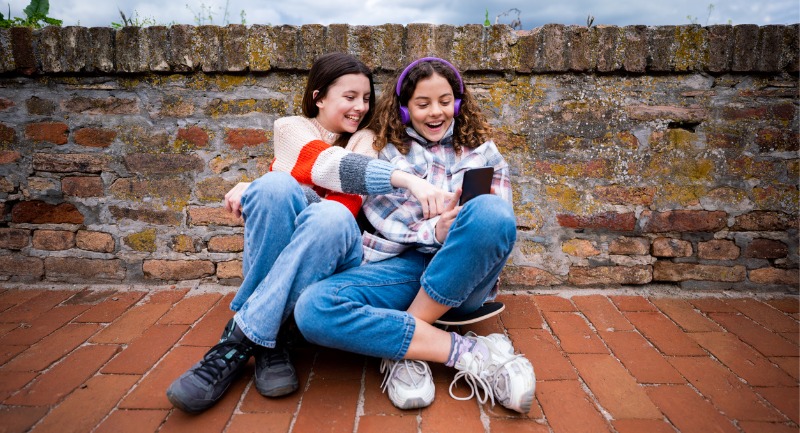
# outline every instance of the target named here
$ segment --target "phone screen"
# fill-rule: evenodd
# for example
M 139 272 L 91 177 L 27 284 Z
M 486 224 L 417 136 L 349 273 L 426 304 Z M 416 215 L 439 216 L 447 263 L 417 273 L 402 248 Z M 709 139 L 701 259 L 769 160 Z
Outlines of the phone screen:
M 491 192 L 491 187 L 494 171 L 494 167 L 482 167 L 467 170 L 464 174 L 461 197 L 460 196 L 459 205 L 462 205 L 471 199 L 482 194 L 487 194 Z

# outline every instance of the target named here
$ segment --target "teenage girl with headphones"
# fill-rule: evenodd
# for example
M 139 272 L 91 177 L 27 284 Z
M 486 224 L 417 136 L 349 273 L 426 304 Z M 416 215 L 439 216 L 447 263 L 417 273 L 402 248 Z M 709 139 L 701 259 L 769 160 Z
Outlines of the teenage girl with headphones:
M 428 406 L 433 400 L 435 390 L 427 361 L 443 363 L 459 370 L 450 386 L 450 396 L 466 400 L 476 394 L 480 402 L 490 399 L 510 409 L 527 414 L 532 404 L 536 380 L 530 362 L 515 352 L 510 340 L 502 334 L 479 336 L 470 333 L 464 336 L 437 328 L 431 324 L 450 308 L 464 314 L 475 310 L 495 294 L 496 281 L 515 243 L 516 230 L 507 164 L 489 135 L 490 128 L 478 105 L 466 87 L 457 69 L 444 59 L 422 58 L 408 65 L 379 100 L 371 127 L 375 132 L 379 158 L 455 195 L 440 216 L 426 217 L 420 204 L 404 189 L 368 198 L 362 209 L 377 232 L 364 235 L 365 265 L 347 270 L 310 286 L 302 293 L 295 308 L 295 319 L 304 337 L 315 343 L 383 359 L 384 389 L 397 407 L 408 409 Z M 480 195 L 462 205 L 456 204 L 464 174 L 470 168 L 493 166 L 492 194 Z M 456 397 L 452 387 L 462 377 L 473 391 L 468 396 Z

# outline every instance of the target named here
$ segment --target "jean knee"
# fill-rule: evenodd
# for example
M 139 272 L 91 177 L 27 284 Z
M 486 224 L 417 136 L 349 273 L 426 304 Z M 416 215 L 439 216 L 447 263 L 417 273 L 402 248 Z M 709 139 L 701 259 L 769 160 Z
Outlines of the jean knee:
M 319 292 L 316 284 L 308 287 L 301 293 L 294 307 L 294 318 L 297 326 L 303 336 L 309 341 L 315 344 L 320 344 L 321 336 L 326 332 L 326 326 L 321 319 L 323 315 L 325 301 L 322 299 L 328 299 Z
M 297 198 L 299 196 L 303 196 L 299 183 L 290 175 L 286 173 L 273 171 L 265 174 L 254 181 L 251 184 L 243 194 L 241 200 L 244 213 L 247 214 L 248 210 L 252 210 L 256 207 L 269 206 L 267 207 L 286 205 Z
M 492 235 L 482 238 L 489 239 L 502 239 L 511 244 L 515 243 L 516 237 L 516 220 L 512 205 L 499 196 L 487 194 L 476 197 L 469 202 L 464 207 L 470 209 L 470 214 L 479 225 L 475 228 L 483 233 Z

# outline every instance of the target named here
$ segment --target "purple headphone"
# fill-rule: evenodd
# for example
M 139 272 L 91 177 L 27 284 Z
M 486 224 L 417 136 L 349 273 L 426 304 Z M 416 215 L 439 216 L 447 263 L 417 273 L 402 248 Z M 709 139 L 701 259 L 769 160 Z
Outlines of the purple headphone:
M 454 72 L 459 84 L 459 90 L 462 95 L 464 92 L 464 86 L 463 81 L 457 69 L 449 62 L 440 58 L 432 57 L 425 57 L 414 61 L 403 70 L 398 80 L 396 88 L 396 94 L 399 98 L 401 92 L 401 88 L 405 78 L 412 68 L 418 64 L 425 61 L 437 61 L 449 67 Z M 410 121 L 410 115 L 407 107 L 400 104 L 399 111 L 400 116 L 403 124 L 408 124 Z M 458 116 L 461 103 L 461 98 L 456 98 L 454 101 L 454 116 Z

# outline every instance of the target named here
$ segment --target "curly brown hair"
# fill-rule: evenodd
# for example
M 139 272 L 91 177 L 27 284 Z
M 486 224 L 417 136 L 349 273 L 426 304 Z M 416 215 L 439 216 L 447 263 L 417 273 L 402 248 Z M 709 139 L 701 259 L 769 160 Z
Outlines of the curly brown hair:
M 416 64 L 407 74 L 401 86 L 400 96 L 395 91 L 401 73 L 386 85 L 377 103 L 375 112 L 368 127 L 376 134 L 374 145 L 375 149 L 379 151 L 385 147 L 388 142 L 392 142 L 403 155 L 409 151 L 408 137 L 406 130 L 406 125 L 401 122 L 399 111 L 400 105 L 407 106 L 418 82 L 435 74 L 439 75 L 447 79 L 453 91 L 454 96 L 461 99 L 461 103 L 458 116 L 454 118 L 453 146 L 458 154 L 462 147 L 474 148 L 479 146 L 488 140 L 491 134 L 491 128 L 476 100 L 465 86 L 463 94 L 460 90 L 460 79 L 454 70 L 440 61 L 428 60 Z

